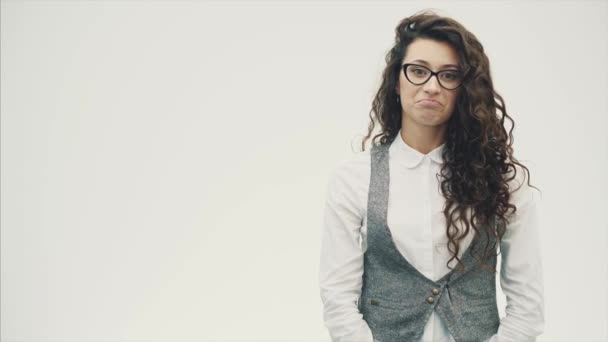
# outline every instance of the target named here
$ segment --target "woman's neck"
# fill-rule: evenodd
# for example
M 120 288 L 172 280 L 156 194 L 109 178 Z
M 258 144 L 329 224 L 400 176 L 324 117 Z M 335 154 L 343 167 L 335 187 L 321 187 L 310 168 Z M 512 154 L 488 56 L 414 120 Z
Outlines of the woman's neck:
M 445 142 L 445 133 L 448 125 L 436 126 L 424 126 L 402 125 L 400 138 L 409 146 L 423 154 L 427 154 Z

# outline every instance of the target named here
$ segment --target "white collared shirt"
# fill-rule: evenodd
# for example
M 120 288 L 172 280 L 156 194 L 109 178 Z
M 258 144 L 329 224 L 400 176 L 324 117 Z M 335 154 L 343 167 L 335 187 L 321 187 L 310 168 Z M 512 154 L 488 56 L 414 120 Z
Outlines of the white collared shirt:
M 361 293 L 363 270 L 363 254 L 367 248 L 367 205 L 370 176 L 370 153 L 367 149 L 340 163 L 334 169 L 328 179 L 323 221 L 319 276 L 320 293 L 323 304 L 323 319 L 333 342 L 373 342 L 373 336 L 357 307 L 357 301 Z M 445 200 L 440 191 L 440 183 L 436 176 L 440 171 L 444 144 L 425 155 L 406 144 L 401 137 L 401 130 L 389 148 L 389 161 L 390 177 L 387 222 L 398 250 L 413 266 L 429 279 L 438 280 L 451 270 L 445 264 L 451 257 L 447 250 L 446 223 L 442 210 Z M 489 341 L 533 341 L 544 329 L 544 306 L 543 279 L 539 235 L 539 217 L 537 200 L 531 188 L 524 181 L 523 170 L 518 167 L 516 177 L 510 184 L 511 197 L 510 202 L 517 207 L 501 243 L 501 263 L 500 286 L 507 299 L 506 316 L 501 318 L 499 330 Z M 443 321 L 433 312 L 425 327 L 422 341 L 447 342 L 454 341 Z M 461 243 L 459 258 L 473 239 L 471 233 Z M 449 265 L 453 267 L 458 263 L 454 259 Z

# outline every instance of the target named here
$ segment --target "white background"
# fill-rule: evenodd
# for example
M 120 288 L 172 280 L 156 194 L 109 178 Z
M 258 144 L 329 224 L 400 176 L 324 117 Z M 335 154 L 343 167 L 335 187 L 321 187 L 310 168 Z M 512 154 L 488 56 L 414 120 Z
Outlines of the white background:
M 335 164 L 353 154 L 367 126 L 370 107 L 399 20 L 427 7 L 454 18 L 477 35 L 489 57 L 495 89 L 505 98 L 508 113 L 515 119 L 515 154 L 532 171 L 532 184 L 542 189 L 542 248 L 545 271 L 546 329 L 539 341 L 607 341 L 607 181 L 607 34 L 608 6 L 605 1 L 365 2 L 141 1 L 1 1 L 1 340 L 8 341 L 330 341 L 323 325 L 317 278 L 322 214 L 327 176 Z M 505 300 L 499 292 L 500 313 L 504 315 Z

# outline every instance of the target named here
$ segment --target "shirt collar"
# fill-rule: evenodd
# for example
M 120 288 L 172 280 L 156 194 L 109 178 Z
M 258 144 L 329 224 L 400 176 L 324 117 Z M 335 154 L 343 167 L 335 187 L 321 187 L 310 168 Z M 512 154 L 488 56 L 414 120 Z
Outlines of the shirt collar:
M 406 144 L 401 135 L 401 129 L 391 144 L 391 149 L 393 149 L 395 153 L 402 162 L 404 162 L 405 166 L 409 168 L 414 168 L 418 166 L 425 158 L 429 158 L 433 161 L 441 165 L 443 162 L 442 152 L 445 147 L 445 143 L 442 144 L 428 153 L 429 154 L 423 154 L 407 144 Z

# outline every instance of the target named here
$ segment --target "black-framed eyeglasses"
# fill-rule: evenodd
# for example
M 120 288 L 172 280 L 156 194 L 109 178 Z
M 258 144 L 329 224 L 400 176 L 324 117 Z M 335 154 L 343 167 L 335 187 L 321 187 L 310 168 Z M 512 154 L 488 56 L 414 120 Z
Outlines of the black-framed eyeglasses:
M 427 82 L 432 76 L 436 76 L 440 86 L 448 90 L 454 90 L 463 84 L 463 78 L 461 72 L 453 69 L 434 72 L 425 66 L 409 63 L 407 63 L 402 65 L 403 72 L 407 80 L 414 85 L 421 85 Z

